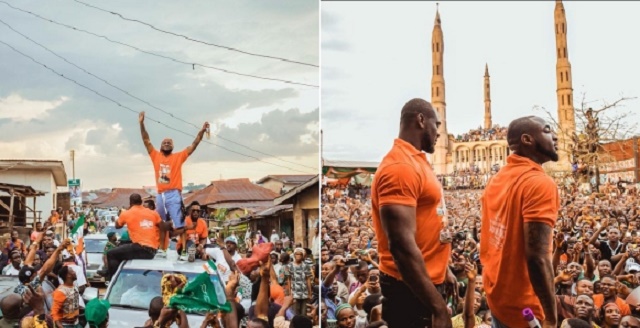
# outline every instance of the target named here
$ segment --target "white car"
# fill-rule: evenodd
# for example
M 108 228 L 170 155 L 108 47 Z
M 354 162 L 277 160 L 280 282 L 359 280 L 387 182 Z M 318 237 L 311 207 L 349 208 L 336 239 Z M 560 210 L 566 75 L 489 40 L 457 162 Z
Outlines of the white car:
M 105 278 L 95 273 L 103 268 L 104 264 L 102 257 L 104 249 L 108 241 L 107 234 L 89 234 L 84 237 L 85 250 L 87 254 L 86 277 L 89 282 L 105 282 Z
M 130 260 L 122 262 L 118 270 L 112 279 L 103 298 L 108 300 L 111 306 L 109 310 L 109 328 L 122 328 L 141 327 L 149 317 L 148 310 L 150 301 L 157 296 L 161 296 L 161 288 L 160 283 L 164 272 L 183 273 L 189 281 L 204 271 L 203 267 L 204 261 L 198 260 L 194 262 L 179 262 L 176 255 L 171 252 L 166 259 Z M 189 327 L 200 327 L 204 319 L 204 315 L 194 314 L 187 314 Z M 98 296 L 98 289 L 90 287 L 85 290 L 83 297 L 86 302 Z M 174 323 L 173 327 L 178 327 Z

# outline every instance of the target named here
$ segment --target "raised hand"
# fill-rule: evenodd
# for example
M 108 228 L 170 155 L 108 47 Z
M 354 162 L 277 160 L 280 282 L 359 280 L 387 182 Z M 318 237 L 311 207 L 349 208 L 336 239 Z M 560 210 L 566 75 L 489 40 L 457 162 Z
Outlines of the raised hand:
M 144 121 L 145 116 L 145 112 L 143 111 L 142 110 L 139 114 L 139 123 L 143 123 Z
M 469 280 L 470 281 L 475 279 L 477 275 L 477 269 L 475 264 L 470 262 L 467 262 L 465 265 L 465 272 Z

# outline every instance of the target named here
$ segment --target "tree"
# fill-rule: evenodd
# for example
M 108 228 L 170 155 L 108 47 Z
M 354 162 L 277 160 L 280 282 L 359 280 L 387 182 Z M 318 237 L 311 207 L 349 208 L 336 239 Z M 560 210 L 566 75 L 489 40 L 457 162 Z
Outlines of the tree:
M 596 176 L 594 188 L 599 189 L 600 181 L 600 164 L 605 162 L 612 161 L 612 155 L 602 146 L 610 143 L 628 139 L 636 134 L 638 124 L 629 119 L 635 114 L 633 112 L 620 110 L 627 101 L 637 99 L 633 97 L 626 97 L 622 96 L 613 102 L 602 100 L 595 106 L 591 106 L 598 101 L 586 101 L 586 94 L 583 93 L 580 108 L 574 108 L 576 123 L 575 131 L 566 131 L 558 123 L 553 115 L 543 107 L 534 106 L 534 109 L 544 111 L 558 133 L 566 135 L 572 140 L 570 149 L 571 161 L 574 167 L 573 177 L 580 182 L 588 182 L 591 176 Z

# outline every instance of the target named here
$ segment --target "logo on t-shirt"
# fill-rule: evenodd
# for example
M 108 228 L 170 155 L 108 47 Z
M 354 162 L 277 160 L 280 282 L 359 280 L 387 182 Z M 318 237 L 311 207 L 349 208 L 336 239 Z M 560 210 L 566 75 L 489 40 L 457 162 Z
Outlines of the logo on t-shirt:
M 143 219 L 140 223 L 140 227 L 143 228 L 152 228 L 154 225 L 155 224 L 151 221 L 147 219 Z
M 170 165 L 166 164 L 160 164 L 159 174 L 158 183 L 161 184 L 169 184 L 170 180 L 169 176 L 171 172 L 171 168 Z

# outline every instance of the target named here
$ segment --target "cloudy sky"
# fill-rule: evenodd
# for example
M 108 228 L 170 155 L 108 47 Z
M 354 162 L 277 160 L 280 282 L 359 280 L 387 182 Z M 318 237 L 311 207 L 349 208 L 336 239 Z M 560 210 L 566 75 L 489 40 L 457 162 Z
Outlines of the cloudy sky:
M 177 151 L 189 145 L 204 122 L 209 121 L 213 125 L 210 145 L 203 141 L 183 169 L 183 182 L 206 183 L 215 179 L 245 177 L 255 180 L 268 174 L 307 174 L 317 172 L 319 141 L 319 88 L 237 76 L 197 66 L 186 65 L 140 52 L 131 48 L 51 23 L 10 7 L 7 3 L 20 9 L 160 55 L 243 73 L 319 86 L 319 68 L 256 57 L 185 40 L 86 6 L 76 1 L 51 2 L 3 0 L 0 4 L 0 122 L 2 158 L 20 159 L 27 158 L 63 160 L 70 179 L 72 175 L 69 150 L 76 150 L 75 176 L 82 179 L 85 190 L 104 187 L 137 187 L 154 185 L 153 168 L 141 140 L 137 114 L 60 77 L 9 48 L 5 43 L 62 74 L 138 112 L 147 111 L 146 127 L 156 148 L 164 137 L 173 137 Z M 151 24 L 159 28 L 193 38 L 246 51 L 319 65 L 319 10 L 317 1 L 237 1 L 225 2 L 195 1 L 186 6 L 179 2 L 159 1 L 81 1 Z M 82 68 L 139 98 L 194 125 L 187 124 L 121 92 L 80 70 L 11 30 L 7 25 Z M 149 120 L 157 120 L 179 132 Z M 235 154 L 213 144 L 244 154 Z
M 322 83 L 322 101 L 323 156 L 327 159 L 379 161 L 389 149 L 398 132 L 400 109 L 407 100 L 417 97 L 430 100 L 431 66 L 431 38 L 436 10 L 436 1 L 423 2 L 323 2 L 321 15 Z M 489 64 L 493 122 L 506 126 L 514 118 L 527 115 L 546 115 L 543 111 L 533 110 L 534 106 L 544 107 L 553 113 L 557 112 L 555 69 L 556 61 L 554 23 L 555 2 L 456 2 L 440 2 L 440 12 L 444 37 L 444 74 L 446 86 L 447 122 L 449 133 L 463 133 L 484 123 L 483 80 L 485 62 Z M 621 96 L 640 97 L 640 47 L 635 40 L 640 24 L 636 17 L 640 9 L 640 2 L 568 2 L 564 3 L 568 24 L 568 53 L 572 67 L 574 103 L 578 104 L 584 95 L 595 109 L 604 101 L 614 101 Z M 639 110 L 640 101 L 632 100 L 617 112 Z

